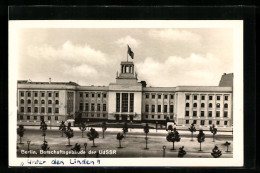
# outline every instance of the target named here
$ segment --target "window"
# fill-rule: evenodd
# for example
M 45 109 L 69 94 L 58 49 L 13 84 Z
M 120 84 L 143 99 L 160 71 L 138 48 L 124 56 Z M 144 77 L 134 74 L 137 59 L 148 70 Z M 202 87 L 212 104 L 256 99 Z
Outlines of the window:
M 170 113 L 173 113 L 174 107 L 173 105 L 170 105 Z
M 120 93 L 116 93 L 116 112 L 120 112 Z
M 145 105 L 145 112 L 149 112 L 149 105 Z
M 41 100 L 41 104 L 45 104 L 45 100 Z
M 100 98 L 100 94 L 98 94 L 98 98 Z
M 193 111 L 193 116 L 197 116 L 197 111 Z
M 228 108 L 228 104 L 226 102 L 224 105 L 224 108 Z
M 48 100 L 48 104 L 52 104 L 52 100 Z
M 212 108 L 212 103 L 209 103 L 209 108 Z
M 203 125 L 204 125 L 205 121 L 206 120 L 201 120 L 200 124 Z
M 34 107 L 34 113 L 38 113 L 38 107 Z
M 224 121 L 224 122 L 225 127 L 228 123 L 228 121 Z
M 155 99 L 155 95 L 153 93 L 152 98 L 153 99 Z
M 189 116 L 189 111 L 186 111 L 185 114 L 185 116 Z
M 45 108 L 43 107 L 41 107 L 41 113 L 45 113 Z
M 152 105 L 152 111 L 150 112 L 155 112 L 155 105 Z
M 24 100 L 22 98 L 21 100 L 21 104 L 24 104 Z
M 173 115 L 170 115 L 170 119 L 173 119 Z
M 23 120 L 23 115 L 20 115 L 20 120 Z
M 24 112 L 24 107 L 21 107 L 21 112 Z
M 103 97 L 106 98 L 106 93 L 105 94 L 104 92 Z
M 208 113 L 208 117 L 212 117 L 212 111 L 209 111 Z
M 161 105 L 158 105 L 158 112 L 161 112 Z
M 34 104 L 38 104 L 38 100 L 34 100 Z
M 226 111 L 224 111 L 224 116 L 225 118 L 228 117 L 228 112 Z
M 154 119 L 154 115 L 152 115 L 153 120 Z
M 56 99 L 55 104 L 59 104 L 59 100 L 57 100 Z
M 122 112 L 128 112 L 128 93 L 122 93 Z
M 41 93 L 41 97 L 45 97 L 45 93 Z
M 172 94 L 170 95 L 171 99 L 174 99 L 174 95 Z
M 48 120 L 51 120 L 51 116 L 48 116 Z
M 167 110 L 167 105 L 164 105 L 164 111 L 166 114 Z
M 95 96 L 94 92 L 93 94 L 92 92 L 92 98 L 96 97 Z
M 212 120 L 209 120 L 209 125 L 213 124 L 212 123 Z
M 87 103 L 85 103 L 85 111 L 89 111 L 89 104 Z
M 149 99 L 149 94 L 146 94 L 146 99 Z
M 220 121 L 216 121 L 216 125 L 219 125 L 220 123 Z
M 40 116 L 40 119 L 43 120 L 44 120 L 44 116 Z
M 186 100 L 189 100 L 190 98 L 190 96 L 188 95 L 186 95 Z
M 83 103 L 81 102 L 79 106 L 79 110 L 82 111 L 83 109 Z
M 58 120 L 58 116 L 55 116 L 55 120 Z
M 197 107 L 197 103 L 195 103 L 194 102 L 193 107 Z
M 201 96 L 201 100 L 205 100 L 205 96 Z
M 100 117 L 100 114 L 98 112 L 97 117 Z
M 148 115 L 145 115 L 145 118 L 148 118 Z
M 134 112 L 134 93 L 130 93 L 130 112 Z
M 95 104 L 93 102 L 91 105 L 91 111 L 94 111 L 95 109 Z
M 209 96 L 209 100 L 212 100 L 213 98 L 213 96 Z
M 55 97 L 59 97 L 59 93 L 55 93 Z M 56 119 L 55 118 L 55 120 L 56 120 Z
M 158 119 L 162 118 L 160 117 L 162 116 L 158 115 Z
M 161 95 L 158 95 L 158 99 L 161 99 Z
M 216 106 L 216 108 L 220 108 L 220 103 L 217 103 Z
M 193 124 L 197 124 L 197 120 L 193 120 Z
M 24 97 L 24 92 L 21 92 L 21 97 Z
M 52 113 L 52 108 L 48 107 L 48 113 Z
M 86 93 L 86 97 L 89 97 L 89 95 L 90 94 Z
M 79 96 L 82 97 L 83 97 L 83 93 L 79 93 Z
M 194 100 L 197 100 L 197 95 L 194 95 Z
M 186 103 L 186 107 L 189 107 L 189 103 Z
M 52 97 L 52 93 L 48 93 L 48 97 Z
M 37 116 L 34 116 L 34 120 L 37 120 Z
M 94 117 L 94 113 L 91 113 L 91 117 Z
M 29 98 L 27 101 L 28 104 L 31 104 L 31 100 Z
M 31 113 L 31 107 L 27 107 L 27 112 L 30 113 Z
M 30 120 L 30 116 L 27 116 L 27 120 Z
M 164 119 L 168 118 L 167 117 L 167 115 L 164 115 Z
M 55 108 L 55 113 L 59 113 L 59 108 Z
M 201 103 L 201 107 L 204 108 L 205 106 L 205 104 L 203 103 Z
M 217 96 L 217 100 L 220 100 L 220 96 Z
M 100 104 L 97 104 L 97 111 L 100 111 Z
M 27 95 L 29 97 L 31 97 L 31 92 L 28 92 Z
M 106 114 L 103 114 L 103 117 L 106 117 Z
M 185 124 L 189 124 L 189 120 L 184 121 L 187 123 Z
M 228 100 L 228 96 L 225 96 L 225 100 L 227 101 Z
M 220 111 L 216 111 L 216 117 L 220 117 Z
M 34 93 L 34 97 L 38 97 L 38 93 Z
M 201 111 L 201 117 L 204 117 L 204 111 Z
M 167 99 L 168 97 L 168 95 L 164 95 L 164 99 Z
M 103 104 L 103 111 L 106 111 L 106 104 Z

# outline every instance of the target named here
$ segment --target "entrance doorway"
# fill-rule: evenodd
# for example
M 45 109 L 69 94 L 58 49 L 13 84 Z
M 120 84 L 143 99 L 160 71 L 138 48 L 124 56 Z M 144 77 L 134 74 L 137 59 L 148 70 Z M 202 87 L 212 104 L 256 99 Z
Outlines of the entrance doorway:
M 125 122 L 127 121 L 127 115 L 122 115 L 122 121 Z
M 116 119 L 116 121 L 119 121 L 119 115 L 117 115 L 119 114 L 115 115 Z

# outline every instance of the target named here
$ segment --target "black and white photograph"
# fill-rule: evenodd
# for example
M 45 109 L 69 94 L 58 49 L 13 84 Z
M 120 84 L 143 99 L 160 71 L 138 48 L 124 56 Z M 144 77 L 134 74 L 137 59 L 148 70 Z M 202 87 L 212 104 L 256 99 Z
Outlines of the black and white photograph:
M 9 20 L 9 162 L 11 166 L 243 166 L 243 29 L 243 20 L 192 20 L 162 20 L 152 21 L 134 20 L 114 20 L 44 21 L 33 20 L 29 21 Z

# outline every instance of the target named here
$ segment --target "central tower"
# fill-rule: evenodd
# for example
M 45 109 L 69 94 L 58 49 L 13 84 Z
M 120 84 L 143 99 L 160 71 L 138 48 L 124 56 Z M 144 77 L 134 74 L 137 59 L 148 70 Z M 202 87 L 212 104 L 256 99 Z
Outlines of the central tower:
M 117 73 L 116 82 L 116 83 L 121 84 L 130 84 L 137 83 L 137 74 L 135 72 L 134 67 L 134 63 L 132 62 L 126 61 L 122 61 L 120 65 L 121 65 L 121 71 L 119 75 Z

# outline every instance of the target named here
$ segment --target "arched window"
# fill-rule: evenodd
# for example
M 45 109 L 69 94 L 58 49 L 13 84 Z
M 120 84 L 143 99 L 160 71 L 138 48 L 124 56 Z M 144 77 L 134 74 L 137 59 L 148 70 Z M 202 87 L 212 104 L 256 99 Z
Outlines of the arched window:
M 52 104 L 52 100 L 48 100 L 48 104 Z
M 45 100 L 41 100 L 41 104 L 45 104 Z
M 21 100 L 21 104 L 24 104 L 24 100 L 22 98 Z
M 197 107 L 197 103 L 195 103 L 194 102 L 193 107 Z
M 217 103 L 216 106 L 218 108 L 220 108 L 220 103 Z
M 205 105 L 204 103 L 203 103 L 201 103 L 201 107 L 203 107 L 204 109 Z
M 228 108 L 228 104 L 226 102 L 224 105 L 224 108 Z
M 212 108 L 212 103 L 209 103 L 209 108 Z
M 34 104 L 38 104 L 38 100 L 34 100 Z
M 56 99 L 55 104 L 59 104 L 59 100 L 57 100 Z
M 186 103 L 186 107 L 189 107 L 189 103 Z
M 27 101 L 28 104 L 31 104 L 31 100 L 29 98 Z

